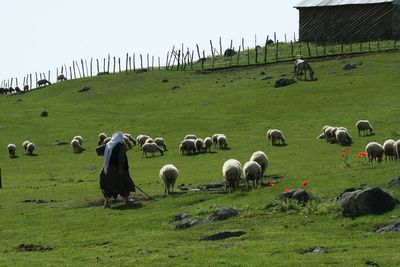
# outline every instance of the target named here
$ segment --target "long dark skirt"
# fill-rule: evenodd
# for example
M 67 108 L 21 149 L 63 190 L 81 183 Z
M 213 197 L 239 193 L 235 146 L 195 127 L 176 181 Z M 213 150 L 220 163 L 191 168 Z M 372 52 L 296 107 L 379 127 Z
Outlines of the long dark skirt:
M 118 195 L 125 197 L 129 196 L 130 192 L 135 192 L 135 186 L 133 180 L 131 179 L 128 171 L 124 171 L 121 174 L 118 170 L 118 166 L 109 164 L 107 175 L 105 174 L 103 168 L 100 174 L 100 188 L 105 198 L 106 197 L 112 197 L 116 199 Z

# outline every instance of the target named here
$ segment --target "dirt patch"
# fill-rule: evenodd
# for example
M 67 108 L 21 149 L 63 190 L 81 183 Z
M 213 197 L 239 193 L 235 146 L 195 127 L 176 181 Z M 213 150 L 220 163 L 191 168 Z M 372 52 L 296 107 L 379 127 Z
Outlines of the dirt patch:
M 53 250 L 53 248 L 48 246 L 39 245 L 29 244 L 21 244 L 17 246 L 16 250 L 19 252 L 47 252 Z

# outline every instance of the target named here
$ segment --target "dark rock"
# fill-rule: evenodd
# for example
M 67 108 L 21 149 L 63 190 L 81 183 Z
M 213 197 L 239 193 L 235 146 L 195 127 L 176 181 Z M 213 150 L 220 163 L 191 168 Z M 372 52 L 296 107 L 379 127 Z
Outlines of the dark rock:
M 228 231 L 223 231 L 225 232 L 220 232 L 212 235 L 201 238 L 201 240 L 210 241 L 221 240 L 233 237 L 238 237 L 243 235 L 246 233 L 243 231 L 236 231 L 232 232 Z
M 204 222 L 200 220 L 196 220 L 182 219 L 176 225 L 176 229 L 185 229 L 190 228 L 194 226 L 199 224 L 204 223 Z
M 289 191 L 281 193 L 278 197 L 279 200 L 285 200 L 292 199 L 302 203 L 306 203 L 309 201 L 310 197 L 309 193 L 307 192 L 303 189 L 293 189 Z
M 396 204 L 396 200 L 390 195 L 379 188 L 369 188 L 362 190 L 358 189 L 358 190 L 347 192 L 340 197 L 339 202 L 343 215 L 354 217 L 371 214 L 381 214 L 388 211 L 392 210 Z
M 381 266 L 377 263 L 376 263 L 373 261 L 369 259 L 369 261 L 368 259 L 365 263 L 365 265 L 375 266 L 377 267 Z
M 400 176 L 397 177 L 393 179 L 389 182 L 388 187 L 396 188 L 400 187 Z
M 174 221 L 180 221 L 184 219 L 186 219 L 191 216 L 191 213 L 187 212 L 183 212 L 176 214 L 174 218 Z
M 42 117 L 47 117 L 48 116 L 48 112 L 46 111 L 42 111 L 41 116 Z
M 80 92 L 85 92 L 91 89 L 90 87 L 85 86 L 83 87 L 79 90 L 77 91 Z
M 356 64 L 348 63 L 347 63 L 343 66 L 343 70 L 349 70 L 357 68 L 357 65 Z
M 297 82 L 292 79 L 282 78 L 281 78 L 275 82 L 275 88 L 276 88 L 287 86 Z
M 16 248 L 18 252 L 45 252 L 50 251 L 54 248 L 47 246 L 38 245 L 30 244 L 22 244 L 18 245 L 17 248 Z
M 162 83 L 166 83 L 170 81 L 168 79 L 164 79 L 163 78 Z
M 301 254 L 318 254 L 327 253 L 327 250 L 323 247 L 314 247 L 316 248 L 312 248 L 301 251 Z
M 177 85 L 174 86 L 170 89 L 173 91 L 175 91 L 181 87 Z
M 272 76 L 265 76 L 260 79 L 262 80 L 269 80 L 273 78 Z
M 393 232 L 400 232 L 400 221 L 393 223 L 380 228 L 377 231 L 376 229 L 376 233 L 380 233 Z
M 262 72 L 261 70 L 260 75 L 265 75 L 266 74 L 263 70 Z
M 209 216 L 209 220 L 212 221 L 219 221 L 228 219 L 237 215 L 238 215 L 238 211 L 235 209 L 231 207 L 224 207 L 222 208 L 218 208 L 213 214 Z

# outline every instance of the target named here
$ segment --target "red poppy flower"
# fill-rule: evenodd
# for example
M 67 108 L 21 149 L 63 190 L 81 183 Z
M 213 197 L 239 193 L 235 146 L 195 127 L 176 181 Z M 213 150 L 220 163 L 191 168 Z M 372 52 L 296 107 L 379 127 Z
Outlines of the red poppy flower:
M 346 149 L 347 151 L 351 151 L 349 150 L 352 148 L 348 147 Z
M 306 180 L 304 180 L 302 184 L 304 188 L 305 187 L 308 185 L 308 181 Z
M 345 153 L 341 153 L 340 156 L 341 157 L 343 158 L 347 155 Z
M 285 187 L 284 192 L 289 192 L 289 190 L 290 189 L 286 188 Z
M 358 157 L 361 158 L 366 156 L 368 154 L 366 152 L 362 151 L 363 152 L 359 152 Z

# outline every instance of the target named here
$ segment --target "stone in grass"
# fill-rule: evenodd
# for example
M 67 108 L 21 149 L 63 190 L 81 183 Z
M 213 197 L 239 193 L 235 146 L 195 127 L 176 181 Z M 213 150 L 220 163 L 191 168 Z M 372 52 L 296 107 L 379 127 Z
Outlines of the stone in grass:
M 273 78 L 272 76 L 265 76 L 260 79 L 262 80 L 269 80 Z
M 343 70 L 349 70 L 357 68 L 357 65 L 356 64 L 348 63 L 347 63 L 343 66 Z
M 395 232 L 400 232 L 400 221 L 394 223 L 392 223 L 376 230 L 376 233 L 380 233 Z
M 41 117 L 47 117 L 48 116 L 48 112 L 46 111 L 42 111 L 41 113 Z
M 310 198 L 310 194 L 306 191 L 303 189 L 293 189 L 286 192 L 284 192 L 279 195 L 278 194 L 278 199 L 281 200 L 287 200 L 292 199 L 302 203 L 306 203 L 308 202 Z
M 380 265 L 379 264 L 375 262 L 370 259 L 368 259 L 365 263 L 365 265 L 367 265 L 379 267 Z
M 90 87 L 85 86 L 83 87 L 79 90 L 77 91 L 80 92 L 85 92 L 91 89 Z
M 391 210 L 395 207 L 396 203 L 396 199 L 380 188 L 376 187 L 377 188 L 368 188 L 363 190 L 357 189 L 353 191 L 349 191 L 341 195 L 339 202 L 343 215 L 353 217 L 364 215 L 373 214 L 381 214 Z
M 316 247 L 314 248 L 306 249 L 302 251 L 301 250 L 301 254 L 320 254 L 327 253 L 327 250 L 323 247 Z
M 163 78 L 162 83 L 166 83 L 170 81 L 168 79 L 164 79 Z
M 238 211 L 235 209 L 231 207 L 221 207 L 223 208 L 218 208 L 213 214 L 209 216 L 209 220 L 212 221 L 218 221 L 225 220 L 238 215 Z
M 180 221 L 184 219 L 186 219 L 191 216 L 191 213 L 187 212 L 182 212 L 177 214 L 176 214 L 173 221 Z
M 278 88 L 290 85 L 294 83 L 296 83 L 296 81 L 292 79 L 282 78 L 281 78 L 275 82 L 275 88 Z
M 190 228 L 196 225 L 198 225 L 204 223 L 202 220 L 195 220 L 183 219 L 179 221 L 178 222 L 175 227 L 177 229 L 185 229 Z
M 393 179 L 389 182 L 388 187 L 395 188 L 400 188 L 400 176 L 397 177 Z
M 247 232 L 241 231 L 233 231 L 235 232 L 228 231 L 225 231 L 221 232 L 211 235 L 201 238 L 201 240 L 208 241 L 212 241 L 221 240 L 233 237 L 238 237 L 243 235 Z
M 16 248 L 18 252 L 45 252 L 50 251 L 54 248 L 47 246 L 38 245 L 30 244 L 22 244 L 18 245 L 17 248 Z
M 181 87 L 178 85 L 176 85 L 172 87 L 171 90 L 174 91 L 175 91 Z

